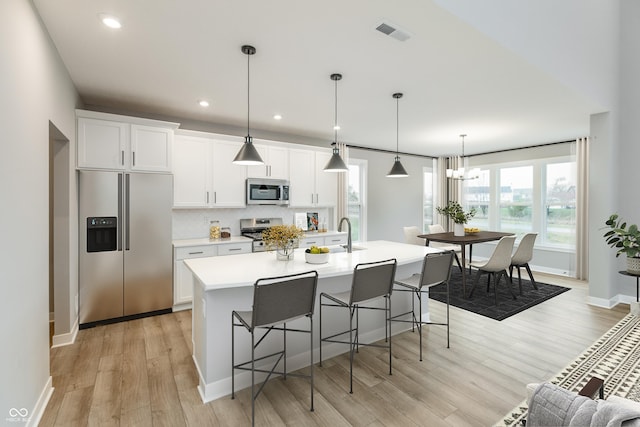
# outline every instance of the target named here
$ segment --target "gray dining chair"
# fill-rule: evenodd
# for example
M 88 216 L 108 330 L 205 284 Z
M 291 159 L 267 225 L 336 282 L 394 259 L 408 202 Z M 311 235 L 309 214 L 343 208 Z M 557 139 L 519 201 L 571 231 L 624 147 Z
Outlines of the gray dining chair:
M 349 344 L 349 355 L 350 393 L 353 393 L 353 368 L 354 352 L 358 351 L 360 346 L 370 346 L 388 348 L 389 354 L 389 375 L 392 375 L 391 332 L 390 314 L 391 310 L 391 296 L 397 263 L 396 259 L 388 259 L 388 260 L 358 264 L 354 269 L 350 291 L 339 293 L 320 293 L 320 346 L 319 365 L 322 366 L 322 342 Z M 358 313 L 360 309 L 385 311 L 385 336 L 387 344 L 363 343 L 359 342 L 359 324 Z M 323 307 L 335 307 L 349 309 L 349 329 L 323 337 L 322 328 Z M 384 298 L 384 308 L 362 304 L 371 302 L 380 298 Z M 349 341 L 337 338 L 349 334 Z
M 509 268 L 509 275 L 512 281 L 513 279 L 513 269 L 516 268 L 518 273 L 519 289 L 520 294 L 522 295 L 522 289 L 521 268 L 524 267 L 528 274 L 533 287 L 537 290 L 538 288 L 531 271 L 529 264 L 533 257 L 533 251 L 537 233 L 527 233 L 522 238 L 515 252 L 512 256 Z
M 235 370 L 242 370 L 251 371 L 251 409 L 252 425 L 255 425 L 255 401 L 272 374 L 281 374 L 286 381 L 287 375 L 310 378 L 310 411 L 314 410 L 313 391 L 314 387 L 313 364 L 313 316 L 318 278 L 318 274 L 315 270 L 308 272 L 277 277 L 258 279 L 254 284 L 253 308 L 249 311 L 232 311 L 232 372 L 231 376 L 232 384 L 231 399 L 235 398 L 235 383 L 234 374 Z M 306 333 L 310 334 L 310 374 L 287 373 L 286 360 L 286 332 L 295 332 Z M 251 335 L 251 360 L 237 364 L 235 362 L 235 327 L 241 327 L 247 330 Z M 276 330 L 283 332 L 283 349 L 257 358 L 255 352 L 257 348 L 270 333 Z M 287 323 L 303 317 L 309 318 L 309 329 L 299 329 L 287 328 Z M 270 370 L 256 368 L 256 363 L 264 360 L 276 358 Z M 255 372 L 266 373 L 267 375 L 259 389 L 255 391 Z M 258 329 L 265 331 L 256 342 L 256 333 Z M 275 371 L 281 360 L 283 364 L 282 371 Z
M 439 325 L 446 326 L 447 330 L 447 348 L 450 348 L 449 329 L 449 283 L 454 256 L 453 250 L 440 253 L 431 253 L 426 255 L 423 261 L 421 273 L 412 274 L 412 276 L 394 281 L 396 292 L 412 292 L 411 305 L 411 310 L 391 317 L 391 321 L 411 323 L 413 332 L 417 327 L 419 334 L 419 360 L 422 361 L 422 325 Z M 438 285 L 445 285 L 445 290 L 441 293 L 446 295 L 446 322 L 425 322 L 422 318 L 422 298 L 424 293 L 428 299 L 428 295 L 436 293 L 432 288 Z M 415 305 L 416 298 L 418 301 L 418 315 L 416 318 Z M 405 318 L 410 315 L 410 320 Z
M 514 300 L 516 297 L 511 288 L 512 283 L 506 269 L 511 265 L 511 255 L 516 236 L 506 236 L 501 238 L 488 261 L 484 262 L 471 263 L 470 265 L 478 270 L 477 271 L 473 285 L 469 293 L 469 298 L 471 298 L 482 274 L 488 273 L 487 290 L 488 292 L 492 276 L 494 279 L 494 285 L 495 303 L 497 306 L 497 287 L 503 275 L 509 283 L 508 288 Z

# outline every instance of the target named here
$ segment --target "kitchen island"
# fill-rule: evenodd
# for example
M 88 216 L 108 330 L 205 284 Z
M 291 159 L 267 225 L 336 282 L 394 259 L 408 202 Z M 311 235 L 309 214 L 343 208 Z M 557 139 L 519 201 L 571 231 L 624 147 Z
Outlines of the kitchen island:
M 229 394 L 231 390 L 231 311 L 236 310 L 251 310 L 254 282 L 260 278 L 280 276 L 316 270 L 319 276 L 314 323 L 314 361 L 318 361 L 319 325 L 318 299 L 321 292 L 342 292 L 350 289 L 353 270 L 357 264 L 394 258 L 398 261 L 396 276 L 400 278 L 419 273 L 425 254 L 440 251 L 433 248 L 387 241 L 360 242 L 351 253 L 343 252 L 331 253 L 327 264 L 309 264 L 305 262 L 304 249 L 297 249 L 293 261 L 277 261 L 275 252 L 266 252 L 235 255 L 231 257 L 214 257 L 191 259 L 183 261 L 194 275 L 194 292 L 192 318 L 193 357 L 199 376 L 198 388 L 204 403 Z M 293 333 L 287 333 L 287 370 L 292 371 L 307 366 L 309 360 L 308 335 Z M 373 342 L 384 338 L 384 321 L 380 312 L 365 311 L 360 313 L 360 342 Z M 348 323 L 347 311 L 334 309 L 335 317 L 328 308 L 325 314 L 323 329 L 326 334 L 343 330 Z M 250 353 L 250 336 L 238 329 L 236 337 L 236 350 L 237 360 L 247 360 Z M 410 310 L 410 293 L 395 293 L 392 297 L 392 314 Z M 349 346 L 336 344 L 323 345 L 323 357 L 328 358 L 347 351 Z M 272 341 L 263 344 L 265 353 L 274 351 L 281 347 L 281 334 L 273 334 Z M 250 386 L 250 371 L 236 375 L 236 389 Z M 396 333 L 410 328 L 410 324 L 394 322 L 391 333 Z M 293 328 L 308 328 L 308 320 L 300 319 L 287 325 Z M 423 319 L 429 319 L 428 303 L 423 300 Z

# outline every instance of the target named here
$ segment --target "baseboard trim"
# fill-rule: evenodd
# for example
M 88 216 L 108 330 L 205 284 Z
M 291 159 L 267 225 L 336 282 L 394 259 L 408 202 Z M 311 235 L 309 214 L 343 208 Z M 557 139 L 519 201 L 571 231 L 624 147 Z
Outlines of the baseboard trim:
M 53 336 L 51 348 L 54 348 L 69 345 L 74 343 L 78 333 L 79 327 L 78 320 L 77 317 L 70 332 L 68 333 Z
M 634 297 L 628 295 L 618 294 L 613 297 L 608 299 L 604 298 L 600 298 L 589 296 L 586 302 L 590 305 L 606 308 L 610 309 L 614 307 L 619 304 L 631 304 L 636 302 Z
M 46 409 L 48 403 L 53 393 L 54 389 L 52 385 L 52 378 L 50 375 L 36 403 L 26 424 L 26 426 L 38 426 Z

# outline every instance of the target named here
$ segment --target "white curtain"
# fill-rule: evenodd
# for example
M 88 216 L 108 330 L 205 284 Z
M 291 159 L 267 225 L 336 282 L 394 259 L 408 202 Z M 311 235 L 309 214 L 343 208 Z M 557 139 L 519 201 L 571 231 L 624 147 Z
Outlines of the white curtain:
M 439 180 L 438 197 L 436 201 L 436 206 L 443 207 L 447 205 L 449 201 L 461 201 L 459 200 L 461 192 L 460 185 L 461 181 L 457 180 L 448 179 L 446 175 L 446 169 L 456 169 L 461 166 L 461 158 L 456 156 L 454 157 L 442 157 L 438 158 L 438 176 Z M 453 231 L 453 222 L 446 217 L 440 214 L 435 213 L 436 222 L 440 224 L 448 231 Z
M 588 280 L 588 262 L 589 258 L 588 247 L 588 224 L 589 220 L 588 215 L 588 199 L 589 177 L 589 138 L 579 138 L 576 142 L 577 190 L 576 195 L 576 278 L 582 280 Z
M 348 172 L 343 173 L 338 173 L 338 188 L 336 212 L 336 221 L 343 217 L 348 217 Z M 341 154 L 341 156 L 345 164 L 349 164 L 349 152 L 347 145 L 343 143 L 338 143 L 337 146 Z

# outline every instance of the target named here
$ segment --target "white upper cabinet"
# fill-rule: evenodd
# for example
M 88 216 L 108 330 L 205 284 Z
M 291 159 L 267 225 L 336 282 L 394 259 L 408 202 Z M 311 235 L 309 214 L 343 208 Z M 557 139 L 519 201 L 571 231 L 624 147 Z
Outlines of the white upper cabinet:
M 336 206 L 337 197 L 337 173 L 332 173 L 324 172 L 324 168 L 331 156 L 331 152 L 305 149 L 289 149 L 289 156 L 290 188 L 290 207 Z
M 128 170 L 135 171 L 158 172 L 171 172 L 173 135 L 173 131 L 178 125 L 173 123 L 81 110 L 77 110 L 77 168 L 85 169 Z
M 316 206 L 332 206 L 336 205 L 337 201 L 338 174 L 343 172 L 325 172 L 324 168 L 327 164 L 332 156 L 332 152 L 316 152 L 315 162 L 316 196 Z
M 208 207 L 208 192 L 210 191 L 209 180 L 209 170 L 212 159 L 212 144 L 211 140 L 180 135 L 176 135 L 173 151 L 174 197 L 174 207 Z
M 174 195 L 174 207 L 192 208 L 245 207 L 245 193 L 246 167 L 233 164 L 232 162 L 242 145 L 242 141 L 234 141 L 222 139 L 217 139 L 217 135 L 211 135 L 207 137 L 176 134 L 173 152 Z M 196 132 L 187 132 L 192 135 Z
M 171 172 L 171 168 L 173 135 L 173 130 L 169 129 L 138 125 L 131 125 L 131 170 L 142 171 L 156 171 Z
M 212 207 L 246 207 L 245 187 L 247 174 L 245 166 L 238 165 L 231 163 L 242 146 L 243 142 L 214 140 L 213 149 L 212 186 L 212 192 L 210 195 L 210 202 Z
M 96 168 L 103 169 L 124 170 L 125 166 L 128 162 L 129 130 L 129 125 L 124 123 L 86 118 L 78 118 L 78 129 L 77 164 L 78 168 Z
M 285 147 L 279 146 L 272 146 L 253 143 L 258 151 L 265 164 L 257 166 L 247 166 L 247 177 L 252 178 L 264 178 L 285 179 L 289 179 L 289 167 L 288 154 L 289 150 Z

